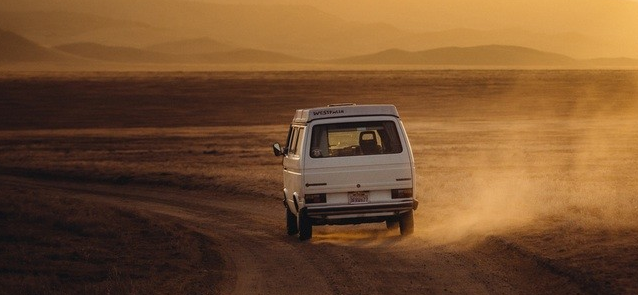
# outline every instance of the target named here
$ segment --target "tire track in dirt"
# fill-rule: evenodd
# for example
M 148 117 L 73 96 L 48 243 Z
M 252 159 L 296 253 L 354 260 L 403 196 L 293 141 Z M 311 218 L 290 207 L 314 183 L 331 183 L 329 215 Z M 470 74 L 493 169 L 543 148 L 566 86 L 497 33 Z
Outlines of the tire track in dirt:
M 294 251 L 299 242 L 292 237 L 283 239 L 270 226 L 258 212 L 268 212 L 257 210 L 255 216 L 237 214 L 236 207 L 243 207 L 243 202 L 221 205 L 217 196 L 212 200 L 207 200 L 201 194 L 195 195 L 186 191 L 175 190 L 182 195 L 191 198 L 178 200 L 173 198 L 175 191 L 107 185 L 33 181 L 25 179 L 4 177 L 3 182 L 17 186 L 66 191 L 76 197 L 158 214 L 163 218 L 170 218 L 196 231 L 211 237 L 221 246 L 219 250 L 230 266 L 226 273 L 225 283 L 221 289 L 223 294 L 326 294 L 330 288 L 321 273 L 316 272 L 299 252 Z M 307 281 L 308 276 L 316 279 L 312 281 Z M 283 233 L 283 226 L 278 227 Z
M 493 294 L 583 294 L 585 289 L 571 279 L 553 271 L 532 258 L 504 246 L 498 239 L 470 247 L 455 245 L 435 245 L 419 237 L 401 238 L 397 233 L 389 233 L 379 225 L 328 227 L 317 227 L 315 238 L 309 242 L 301 243 L 296 238 L 285 235 L 283 208 L 278 200 L 165 188 L 152 188 L 143 186 L 64 182 L 1 176 L 2 182 L 18 187 L 60 190 L 73 197 L 104 202 L 148 213 L 159 218 L 172 219 L 215 240 L 219 251 L 226 261 L 227 268 L 223 279 L 222 294 L 446 294 L 450 293 Z

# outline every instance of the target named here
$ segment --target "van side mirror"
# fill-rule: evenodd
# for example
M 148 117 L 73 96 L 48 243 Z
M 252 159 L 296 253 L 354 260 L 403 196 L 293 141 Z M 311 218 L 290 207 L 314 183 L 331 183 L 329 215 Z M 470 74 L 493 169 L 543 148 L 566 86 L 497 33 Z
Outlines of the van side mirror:
M 275 156 L 281 156 L 285 154 L 285 149 L 286 148 L 282 149 L 279 143 L 274 143 L 273 146 L 273 151 Z

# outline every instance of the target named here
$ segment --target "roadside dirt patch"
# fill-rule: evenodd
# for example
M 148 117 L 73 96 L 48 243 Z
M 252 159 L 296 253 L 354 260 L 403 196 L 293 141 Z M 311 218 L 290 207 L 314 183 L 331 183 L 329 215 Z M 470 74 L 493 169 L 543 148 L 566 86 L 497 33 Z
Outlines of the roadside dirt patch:
M 210 239 L 176 224 L 162 221 L 156 216 L 110 207 L 101 203 L 89 202 L 33 188 L 25 189 L 2 184 L 0 200 L 0 276 L 1 294 L 218 294 L 223 261 L 215 250 L 216 246 Z
M 605 225 L 591 226 L 584 226 L 577 223 L 553 220 L 532 226 L 528 226 L 496 240 L 506 241 L 507 248 L 516 252 L 533 258 L 538 264 L 554 273 L 567 278 L 583 287 L 583 289 L 593 294 L 638 294 L 638 287 L 635 283 L 638 279 L 638 245 L 638 229 L 634 227 L 613 227 Z

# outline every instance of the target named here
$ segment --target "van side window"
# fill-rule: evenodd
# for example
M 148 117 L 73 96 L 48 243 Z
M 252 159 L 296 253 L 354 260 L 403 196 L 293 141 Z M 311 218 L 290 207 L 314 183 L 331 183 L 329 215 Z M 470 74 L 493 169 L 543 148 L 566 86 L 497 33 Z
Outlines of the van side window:
M 403 150 L 396 126 L 393 121 L 378 121 L 374 122 L 357 122 L 316 125 L 312 130 L 310 156 L 314 158 L 352 156 L 382 154 L 390 154 L 401 153 Z
M 291 145 L 291 140 L 293 128 L 292 125 L 290 125 L 286 140 L 285 142 L 287 150 Z
M 292 136 L 290 137 L 289 148 L 289 154 L 296 154 L 298 137 L 299 133 L 299 128 L 297 127 L 293 127 L 292 132 Z
M 300 150 L 301 152 L 302 148 L 304 133 L 305 128 L 304 127 L 300 127 L 299 129 L 298 127 L 298 134 L 296 140 L 295 146 L 295 150 L 291 153 L 295 155 L 300 155 Z

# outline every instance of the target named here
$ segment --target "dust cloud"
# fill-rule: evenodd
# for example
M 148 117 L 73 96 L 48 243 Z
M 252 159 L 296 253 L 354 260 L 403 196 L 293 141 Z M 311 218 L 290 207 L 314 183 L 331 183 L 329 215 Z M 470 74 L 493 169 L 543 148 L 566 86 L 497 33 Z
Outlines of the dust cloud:
M 551 110 L 552 115 L 534 118 L 494 118 L 481 121 L 425 122 L 406 124 L 415 150 L 421 207 L 416 211 L 416 234 L 434 243 L 466 242 L 477 241 L 487 236 L 502 234 L 529 226 L 541 228 L 549 224 L 564 223 L 581 228 L 617 229 L 638 227 L 638 175 L 635 171 L 638 164 L 638 87 L 632 85 L 632 94 L 623 93 L 615 97 L 613 88 L 602 94 L 599 87 L 583 87 L 571 104 L 563 105 L 551 100 L 539 102 L 545 111 Z M 515 88 L 510 94 L 517 94 Z

